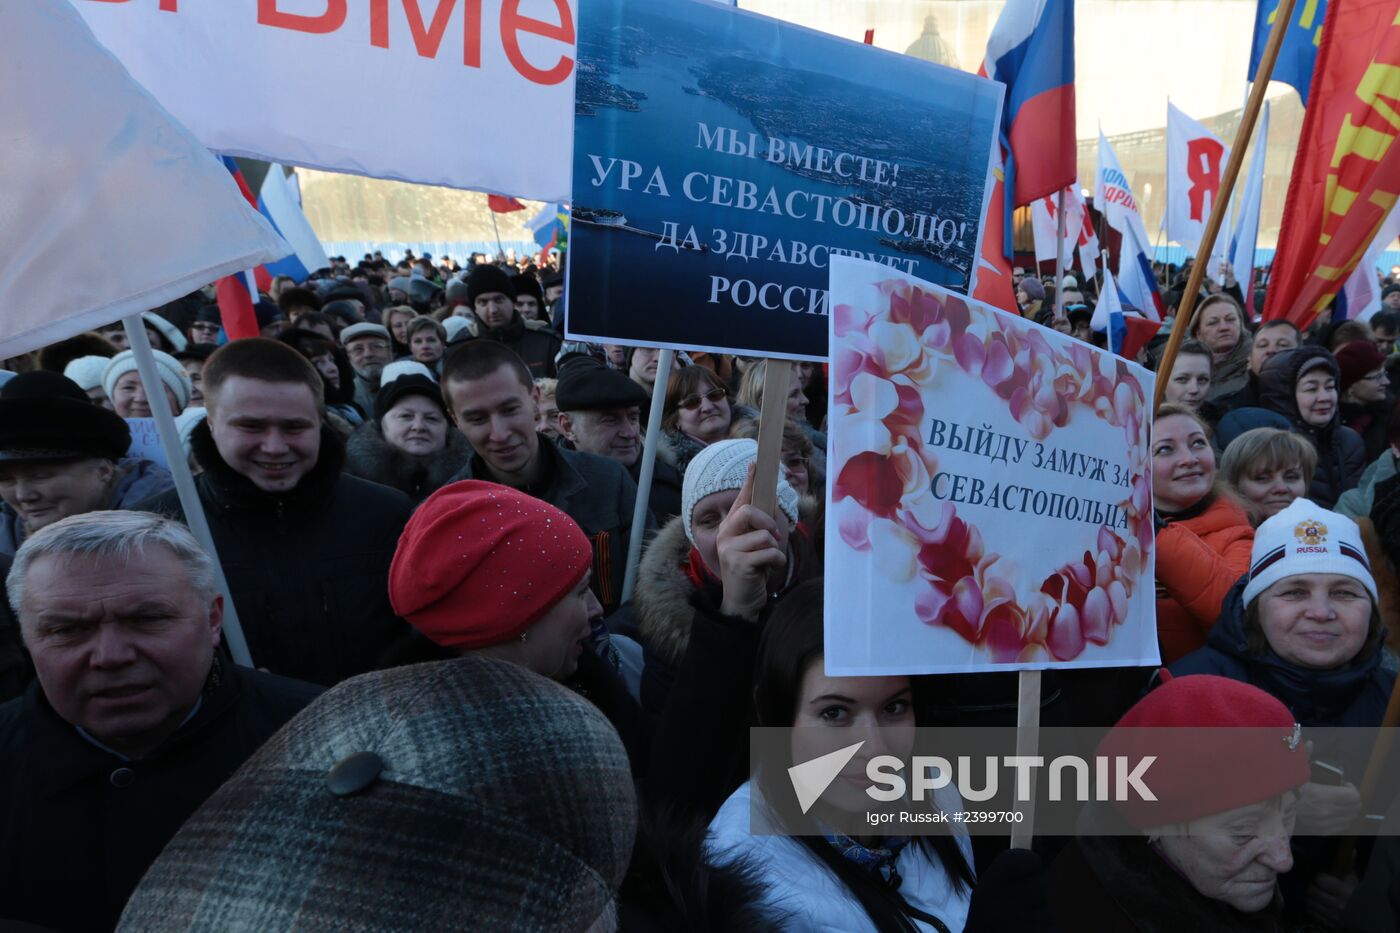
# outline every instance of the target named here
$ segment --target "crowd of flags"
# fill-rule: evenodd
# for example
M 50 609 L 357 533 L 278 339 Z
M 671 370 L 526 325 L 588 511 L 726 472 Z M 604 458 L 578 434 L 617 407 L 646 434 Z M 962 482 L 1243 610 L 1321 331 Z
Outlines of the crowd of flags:
M 1249 313 L 1306 325 L 1341 293 L 1336 314 L 1364 318 L 1379 305 L 1373 267 L 1380 251 L 1400 234 L 1400 147 L 1391 147 L 1400 125 L 1393 106 L 1400 93 L 1400 73 L 1389 63 L 1400 62 L 1400 0 L 1358 0 L 1345 6 L 1314 0 L 1293 9 L 1271 77 L 1296 88 L 1307 110 L 1265 307 L 1255 307 L 1254 271 L 1269 129 L 1267 104 L 1253 136 L 1253 152 L 1242 185 L 1236 185 L 1224 226 L 1204 260 L 1218 277 L 1227 262 L 1239 279 Z M 994 28 L 980 73 L 1007 85 L 995 186 L 984 222 L 984 246 L 974 298 L 1014 311 L 1011 283 L 1011 211 L 1029 204 L 1038 263 L 1062 260 L 1067 271 L 1077 258 L 1085 275 L 1102 278 L 1103 309 L 1094 326 L 1120 336 L 1127 331 L 1114 316 L 1159 321 L 1165 310 L 1152 268 L 1153 251 L 1134 192 L 1108 139 L 1100 132 L 1092 205 L 1121 241 L 1113 269 L 1106 268 L 1077 176 L 1075 150 L 1073 0 L 1009 0 Z M 1179 108 L 1168 103 L 1165 235 L 1197 255 L 1231 155 L 1229 144 Z M 1247 81 L 1255 80 L 1279 5 L 1278 0 L 1259 0 Z M 1064 209 L 1063 241 L 1059 241 L 1059 210 Z

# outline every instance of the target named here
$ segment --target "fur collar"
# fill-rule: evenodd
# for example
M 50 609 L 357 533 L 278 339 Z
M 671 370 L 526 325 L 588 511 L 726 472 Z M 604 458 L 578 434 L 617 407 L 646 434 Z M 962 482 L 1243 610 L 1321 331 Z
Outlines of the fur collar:
M 392 445 L 384 439 L 379 424 L 371 419 L 356 428 L 346 443 L 346 471 L 351 474 L 404 492 L 416 504 L 446 483 L 469 460 L 471 450 L 462 434 L 454 428 L 449 427 L 446 447 L 435 453 L 424 456 L 414 455 Z
M 666 523 L 647 546 L 639 563 L 636 590 L 633 598 L 638 629 L 644 643 L 663 660 L 672 665 L 679 663 L 687 648 L 694 611 L 690 601 L 696 590 L 686 572 L 691 545 L 685 534 L 681 516 L 676 516 Z M 819 504 L 816 500 L 804 497 L 799 503 L 799 520 L 810 530 L 817 527 Z M 803 579 L 821 574 L 820 558 L 811 552 L 805 552 L 800 556 L 799 577 Z
M 634 599 L 639 630 L 643 641 L 667 663 L 674 665 L 682 658 L 687 647 L 694 610 L 689 602 L 695 591 L 685 569 L 691 544 L 685 535 L 681 517 L 677 516 L 665 524 L 648 545 L 640 561 Z

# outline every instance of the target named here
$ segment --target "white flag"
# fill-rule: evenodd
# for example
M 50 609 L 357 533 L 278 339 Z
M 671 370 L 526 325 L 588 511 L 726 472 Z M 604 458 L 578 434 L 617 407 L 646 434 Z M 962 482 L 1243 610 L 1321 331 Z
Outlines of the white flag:
M 1245 187 L 1239 206 L 1229 251 L 1231 266 L 1245 293 L 1247 310 L 1263 310 L 1252 308 L 1252 274 L 1256 249 L 1269 129 L 1270 104 L 1265 101 Z
M 0 42 L 0 122 L 4 139 L 0 164 L 0 358 L 11 357 L 173 300 L 222 276 L 286 255 L 288 246 L 245 201 L 225 167 L 150 96 L 97 40 L 67 0 L 27 0 L 7 6 Z
M 1168 239 L 1180 243 L 1191 256 L 1197 254 L 1230 154 L 1229 147 L 1205 127 L 1169 103 L 1167 131 L 1167 204 L 1165 219 Z M 1217 236 L 1212 252 L 1214 258 L 1223 259 L 1228 255 L 1227 243 Z
M 1381 308 L 1381 295 L 1377 277 L 1377 268 L 1381 254 L 1400 237 L 1400 202 L 1398 202 L 1384 221 L 1375 239 L 1345 285 L 1343 291 L 1346 297 L 1348 319 L 1367 321 Z
M 1080 266 L 1087 277 L 1096 277 L 1099 252 L 1099 243 L 1077 181 L 1074 185 L 1065 189 L 1065 231 L 1062 251 L 1058 250 L 1055 241 L 1058 230 L 1058 195 L 1051 195 L 1031 203 L 1032 230 L 1037 263 L 1053 262 L 1059 254 L 1064 256 L 1063 270 L 1073 269 L 1075 250 L 1079 252 Z

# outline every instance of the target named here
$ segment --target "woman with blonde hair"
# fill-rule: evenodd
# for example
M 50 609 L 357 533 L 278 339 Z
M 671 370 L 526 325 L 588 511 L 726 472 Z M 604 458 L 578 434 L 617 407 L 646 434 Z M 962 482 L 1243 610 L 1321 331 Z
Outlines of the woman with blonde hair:
M 1208 401 L 1240 390 L 1248 382 L 1252 336 L 1246 324 L 1243 310 L 1234 299 L 1224 294 L 1217 294 L 1204 299 L 1197 307 L 1188 335 L 1206 345 L 1211 350 L 1213 361 L 1212 382 Z
M 1244 505 L 1255 527 L 1299 498 L 1305 496 L 1312 481 L 1317 461 L 1316 451 L 1305 439 L 1288 431 L 1275 428 L 1263 427 L 1247 431 L 1229 443 L 1221 457 L 1220 474 L 1225 483 L 1236 493 Z

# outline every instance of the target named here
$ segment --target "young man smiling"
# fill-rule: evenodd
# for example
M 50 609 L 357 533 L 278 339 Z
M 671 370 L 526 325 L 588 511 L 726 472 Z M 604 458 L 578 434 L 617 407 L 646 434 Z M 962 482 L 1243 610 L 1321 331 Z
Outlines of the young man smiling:
M 196 483 L 255 665 L 326 686 L 373 668 L 380 653 L 405 630 L 387 600 L 387 573 L 397 540 L 412 507 L 401 492 L 342 473 L 344 445 L 322 417 L 322 381 L 312 364 L 287 345 L 257 337 L 230 343 L 211 355 L 203 376 L 208 418 L 192 432 L 192 452 L 203 470 Z M 181 516 L 178 499 L 172 492 L 142 506 L 148 510 Z
M 637 486 L 622 464 L 613 459 L 561 448 L 535 430 L 539 405 L 538 392 L 526 363 L 506 346 L 489 340 L 474 340 L 457 347 L 444 359 L 441 382 L 449 414 L 474 451 L 464 468 L 448 482 L 469 479 L 485 480 L 512 487 L 554 505 L 574 519 L 588 536 L 593 548 L 593 588 L 606 612 L 612 612 L 620 602 L 626 556 Z

